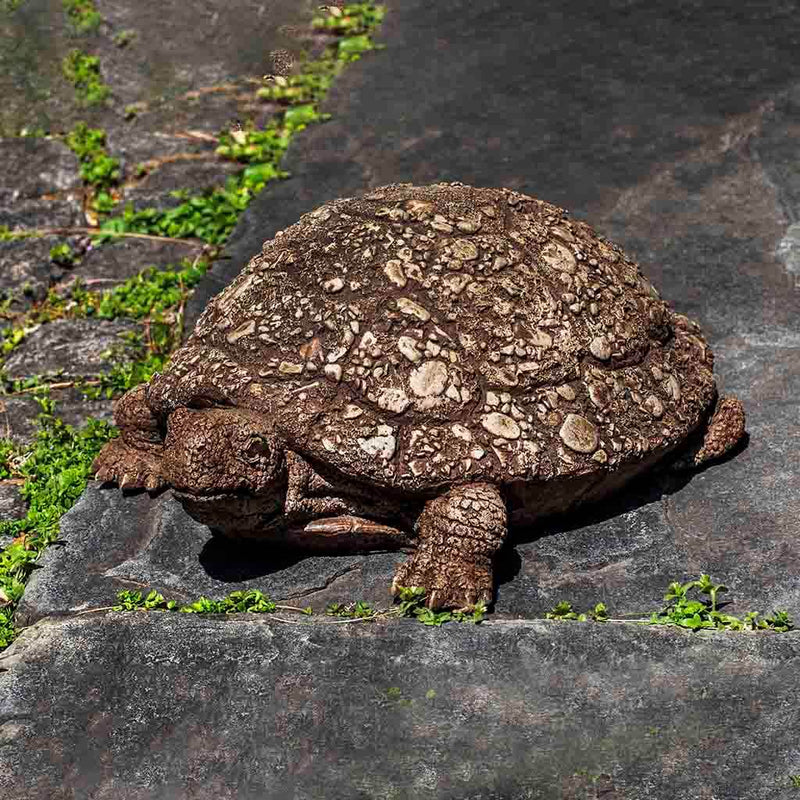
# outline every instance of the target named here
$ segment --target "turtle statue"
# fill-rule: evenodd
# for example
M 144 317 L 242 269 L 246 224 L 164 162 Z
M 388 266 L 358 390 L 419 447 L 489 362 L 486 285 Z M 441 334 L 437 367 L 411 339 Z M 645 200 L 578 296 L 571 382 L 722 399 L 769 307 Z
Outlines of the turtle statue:
M 513 190 L 472 187 L 459 182 L 420 186 L 393 183 L 356 198 L 336 199 L 307 214 L 267 242 L 231 284 L 209 302 L 193 332 L 162 373 L 125 394 L 114 408 L 121 435 L 107 444 L 94 462 L 97 480 L 153 491 L 171 486 L 188 513 L 223 537 L 260 539 L 275 546 L 324 551 L 405 550 L 411 556 L 398 567 L 391 587 L 424 586 L 428 608 L 466 608 L 493 600 L 493 558 L 510 529 L 601 499 L 665 459 L 691 467 L 722 456 L 743 437 L 745 420 L 740 400 L 716 393 L 712 354 L 696 323 L 672 311 L 630 258 L 586 223 L 569 219 L 565 210 Z

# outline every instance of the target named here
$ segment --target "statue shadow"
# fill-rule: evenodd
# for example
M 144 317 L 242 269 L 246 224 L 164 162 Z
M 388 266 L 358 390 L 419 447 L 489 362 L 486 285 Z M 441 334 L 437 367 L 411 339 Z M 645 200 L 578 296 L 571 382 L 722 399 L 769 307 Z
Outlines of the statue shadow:
M 516 545 L 529 544 L 553 535 L 577 531 L 587 527 L 600 526 L 624 514 L 632 512 L 658 502 L 680 491 L 700 475 L 734 459 L 749 447 L 750 436 L 746 432 L 739 443 L 722 457 L 700 467 L 684 470 L 675 470 L 669 465 L 638 477 L 629 484 L 607 498 L 567 513 L 542 518 L 535 526 L 521 526 L 511 529 L 509 539 L 510 547 L 502 547 L 494 561 L 495 586 L 513 581 L 522 569 L 522 559 Z
M 291 550 L 277 546 L 266 541 L 231 540 L 210 529 L 212 536 L 204 545 L 198 557 L 202 567 L 211 578 L 226 583 L 239 583 L 261 578 L 294 567 L 312 554 L 303 550 Z

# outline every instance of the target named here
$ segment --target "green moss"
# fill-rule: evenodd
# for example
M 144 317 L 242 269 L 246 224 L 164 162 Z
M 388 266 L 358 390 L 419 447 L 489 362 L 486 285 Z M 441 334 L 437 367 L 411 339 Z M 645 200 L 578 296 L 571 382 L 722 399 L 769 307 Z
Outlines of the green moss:
M 77 100 L 82 106 L 94 106 L 103 104 L 110 95 L 110 88 L 103 82 L 100 72 L 99 58 L 88 54 L 76 48 L 70 51 L 68 55 L 62 60 L 62 71 L 64 75 L 74 86 Z
M 300 608 L 276 604 L 265 594 L 258 590 L 236 591 L 223 598 L 216 600 L 202 596 L 192 603 L 180 605 L 174 600 L 167 600 L 158 592 L 152 590 L 144 596 L 141 591 L 122 591 L 117 593 L 117 604 L 109 608 L 116 611 L 176 611 L 186 613 L 273 613 L 278 610 L 297 611 L 307 616 L 314 615 L 311 607 Z M 419 587 L 399 587 L 399 605 L 389 609 L 375 610 L 361 600 L 354 604 L 330 603 L 326 609 L 326 615 L 355 619 L 370 620 L 382 617 L 412 617 L 428 626 L 439 626 L 451 621 L 476 624 L 482 621 L 487 607 L 480 603 L 471 613 L 455 611 L 434 612 L 424 606 L 425 590 Z
M 106 135 L 102 129 L 93 129 L 88 127 L 85 122 L 78 122 L 75 127 L 67 136 L 65 141 L 68 146 L 76 155 L 80 162 L 80 173 L 84 182 L 97 189 L 106 189 L 118 184 L 120 177 L 119 160 L 108 155 L 105 149 Z
M 102 20 L 101 16 L 97 11 L 93 0 L 62 0 L 62 4 L 72 28 L 78 33 L 83 34 L 91 32 L 98 28 Z
M 0 626 L 0 649 L 10 644 L 15 635 L 12 619 L 13 610 L 23 595 L 26 580 L 43 550 L 58 538 L 60 517 L 70 509 L 83 492 L 90 475 L 92 462 L 101 448 L 116 432 L 113 426 L 91 418 L 83 428 L 76 430 L 53 415 L 54 405 L 45 394 L 39 398 L 42 411 L 38 419 L 37 440 L 28 448 L 19 448 L 5 440 L 2 445 L 5 469 L 12 477 L 24 479 L 21 494 L 29 502 L 29 510 L 23 520 L 0 522 L 0 535 L 12 535 L 14 540 L 0 554 Z
M 691 630 L 710 629 L 734 631 L 753 630 L 769 630 L 786 633 L 794 628 L 792 620 L 785 610 L 778 610 L 759 620 L 760 612 L 748 612 L 741 618 L 721 612 L 717 607 L 717 595 L 728 591 L 727 586 L 714 584 L 709 575 L 701 574 L 699 578 L 683 583 L 671 582 L 665 595 L 665 605 L 660 611 L 651 613 L 647 619 L 635 619 L 615 620 L 634 622 L 639 624 L 675 626 Z M 605 605 L 599 602 L 590 612 L 577 613 L 569 602 L 561 601 L 545 617 L 549 619 L 605 622 L 609 621 Z M 699 593 L 700 597 L 690 597 L 692 591 Z
M 51 248 L 49 252 L 50 258 L 54 263 L 67 267 L 73 266 L 76 262 L 77 258 L 68 243 L 62 243 Z
M 120 48 L 126 47 L 134 41 L 137 35 L 136 31 L 128 29 L 126 29 L 116 33 L 113 37 L 113 41 L 116 46 Z
M 44 235 L 40 231 L 33 229 L 16 231 L 12 231 L 7 225 L 0 225 L 0 242 L 18 240 L 29 238 L 40 238 Z

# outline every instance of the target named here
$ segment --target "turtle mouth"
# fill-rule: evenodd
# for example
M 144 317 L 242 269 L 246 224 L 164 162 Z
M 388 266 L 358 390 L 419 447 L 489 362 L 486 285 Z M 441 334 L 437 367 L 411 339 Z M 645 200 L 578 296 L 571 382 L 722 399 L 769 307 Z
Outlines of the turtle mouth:
M 278 496 L 261 496 L 246 492 L 232 490 L 205 494 L 177 490 L 173 490 L 173 494 L 190 516 L 199 522 L 230 536 L 267 535 L 283 517 L 283 507 Z

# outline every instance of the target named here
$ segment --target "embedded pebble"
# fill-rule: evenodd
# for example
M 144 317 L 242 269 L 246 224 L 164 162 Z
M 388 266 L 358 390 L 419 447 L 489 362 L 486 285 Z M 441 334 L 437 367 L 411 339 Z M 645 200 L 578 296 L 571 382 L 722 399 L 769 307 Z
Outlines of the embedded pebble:
M 448 378 L 447 366 L 439 360 L 431 360 L 426 362 L 413 371 L 409 379 L 409 385 L 414 394 L 420 397 L 437 396 L 444 392 Z
M 574 401 L 576 397 L 576 394 L 573 388 L 569 384 L 565 384 L 556 388 L 556 392 L 563 398 L 568 401 Z
M 455 423 L 451 426 L 451 430 L 456 437 L 468 442 L 472 440 L 472 435 L 469 429 L 463 425 Z
M 610 400 L 610 392 L 608 388 L 605 384 L 597 383 L 594 382 L 589 384 L 589 396 L 592 403 L 599 408 L 603 408 L 609 404 Z
M 555 241 L 550 241 L 542 251 L 541 257 L 547 265 L 556 270 L 570 274 L 575 272 L 577 264 L 575 257 L 571 251 L 565 245 Z
M 389 279 L 389 280 L 400 288 L 406 287 L 407 279 L 403 270 L 403 263 L 399 260 L 391 260 L 386 263 L 383 271 Z
M 589 346 L 590 351 L 598 360 L 607 361 L 611 356 L 611 348 L 605 336 L 598 336 L 592 340 Z
M 402 413 L 409 406 L 411 402 L 402 388 L 390 388 L 383 388 L 377 396 L 377 404 L 379 408 L 395 413 Z
M 398 350 L 411 362 L 417 362 L 422 358 L 422 354 L 417 349 L 417 341 L 411 337 L 407 336 L 402 336 L 398 338 L 397 345 Z
M 226 336 L 227 341 L 232 344 L 242 338 L 251 334 L 255 331 L 256 325 L 255 320 L 250 320 L 236 328 L 236 329 Z
M 518 439 L 521 433 L 520 426 L 510 416 L 497 412 L 492 413 L 485 415 L 481 418 L 481 424 L 488 432 L 496 436 L 508 439 Z
M 599 436 L 596 426 L 589 420 L 582 416 L 570 413 L 567 417 L 559 431 L 559 436 L 566 446 L 578 453 L 591 453 L 595 451 L 599 442 Z
M 458 239 L 451 245 L 454 258 L 464 261 L 469 261 L 474 260 L 478 257 L 479 253 L 477 246 L 471 241 L 463 239 Z
M 380 435 L 367 438 L 360 438 L 357 440 L 360 448 L 369 455 L 378 457 L 389 460 L 393 455 L 396 447 L 396 439 L 394 435 Z
M 334 381 L 339 382 L 342 377 L 342 367 L 337 364 L 325 364 L 324 371 L 325 375 L 333 379 Z
M 430 313 L 423 307 L 409 298 L 401 297 L 397 299 L 397 306 L 401 313 L 414 316 L 426 323 L 430 318 Z
M 338 276 L 323 283 L 323 290 L 329 293 L 337 293 L 343 289 L 344 285 L 344 281 Z
M 659 398 L 652 394 L 648 396 L 644 402 L 644 407 L 653 417 L 657 419 L 662 417 L 664 410 L 663 404 Z
M 670 397 L 675 401 L 680 400 L 681 394 L 680 384 L 674 375 L 669 375 L 665 383 L 665 388 Z
M 552 336 L 546 331 L 537 328 L 533 330 L 530 339 L 533 344 L 539 347 L 548 348 L 552 346 Z
M 298 374 L 302 372 L 304 368 L 302 364 L 296 364 L 284 361 L 282 361 L 278 367 L 278 371 L 283 374 Z

